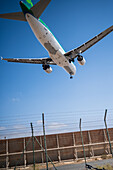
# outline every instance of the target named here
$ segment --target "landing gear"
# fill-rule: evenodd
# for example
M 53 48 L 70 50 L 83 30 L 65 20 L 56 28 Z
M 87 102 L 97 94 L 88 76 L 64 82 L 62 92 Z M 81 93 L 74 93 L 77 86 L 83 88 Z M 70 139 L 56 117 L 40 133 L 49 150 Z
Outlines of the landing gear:
M 69 63 L 74 62 L 74 58 L 70 58 L 72 59 L 69 59 Z
M 72 77 L 73 73 L 71 71 L 70 74 L 70 79 L 73 79 L 73 75 Z
M 73 77 L 74 76 L 70 75 L 70 79 L 73 79 Z

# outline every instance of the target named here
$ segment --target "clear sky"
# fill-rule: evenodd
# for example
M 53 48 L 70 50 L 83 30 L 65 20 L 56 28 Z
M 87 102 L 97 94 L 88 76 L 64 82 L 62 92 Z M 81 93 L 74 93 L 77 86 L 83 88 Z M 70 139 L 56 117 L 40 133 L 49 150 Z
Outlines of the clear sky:
M 75 111 L 96 110 L 113 109 L 113 32 L 84 53 L 82 54 L 86 60 L 85 66 L 80 66 L 75 60 L 75 64 L 77 68 L 76 74 L 72 80 L 70 80 L 69 75 L 61 68 L 57 66 L 53 66 L 53 71 L 50 75 L 44 72 L 41 65 L 22 64 L 12 63 L 8 63 L 4 61 L 0 61 L 0 118 L 4 117 L 8 120 L 9 117 L 13 117 L 17 115 L 24 115 L 24 117 L 35 114 L 41 117 L 41 112 L 50 113 L 54 113 L 53 120 L 55 117 L 55 113 Z M 65 50 L 68 51 L 79 46 L 112 25 L 113 25 L 113 0 L 52 0 L 49 5 L 43 13 L 41 17 Z M 0 19 L 0 56 L 12 58 L 32 58 L 49 57 L 47 52 L 38 41 L 32 32 L 27 22 Z M 6 13 L 20 11 L 19 0 L 7 0 L 1 1 L 0 8 L 0 13 Z M 34 5 L 38 0 L 32 0 Z M 30 122 L 29 117 L 28 120 Z M 5 126 L 5 124 L 1 126 Z

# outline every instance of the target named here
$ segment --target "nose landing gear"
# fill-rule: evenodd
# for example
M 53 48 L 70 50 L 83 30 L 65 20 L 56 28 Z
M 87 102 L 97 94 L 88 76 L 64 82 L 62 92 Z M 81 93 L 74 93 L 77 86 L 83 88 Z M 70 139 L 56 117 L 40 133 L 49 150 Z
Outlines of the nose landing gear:
M 70 79 L 73 79 L 73 75 L 72 77 L 73 73 L 71 71 L 70 74 Z
M 70 79 L 73 79 L 73 77 L 74 76 L 70 75 Z

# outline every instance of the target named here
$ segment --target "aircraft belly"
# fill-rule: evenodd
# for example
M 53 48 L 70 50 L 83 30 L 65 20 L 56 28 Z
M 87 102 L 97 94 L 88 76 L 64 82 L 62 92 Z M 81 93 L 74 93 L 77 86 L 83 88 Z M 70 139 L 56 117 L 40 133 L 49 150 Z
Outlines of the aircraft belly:
M 45 48 L 49 53 L 50 56 L 55 63 L 60 66 L 64 68 L 69 74 L 74 75 L 76 71 L 76 68 L 73 63 L 69 63 L 69 62 L 65 56 L 64 55 L 65 52 L 60 45 L 56 39 L 48 29 L 34 17 L 30 14 L 26 14 L 26 19 L 28 22 L 32 30 L 37 38 L 40 42 Z
M 74 64 L 73 63 L 69 63 L 68 66 L 63 66 L 63 67 L 65 70 L 67 72 L 71 75 L 75 75 L 76 71 L 76 68 Z
M 33 16 L 29 14 L 26 14 L 26 19 L 28 22 L 32 30 L 36 37 L 39 41 L 46 49 L 48 52 L 48 50 L 44 44 L 50 41 L 50 31 L 47 29 L 45 27 L 42 23 L 39 22 L 41 21 L 39 21 Z
M 49 29 L 44 26 L 41 22 L 31 15 L 30 14 L 26 14 L 26 19 L 28 22 L 30 26 L 36 37 L 39 41 L 45 48 L 49 53 L 50 54 L 55 55 L 60 48 L 62 51 L 62 53 L 66 53 L 65 52 L 60 45 L 56 39 L 53 35 L 49 30 Z

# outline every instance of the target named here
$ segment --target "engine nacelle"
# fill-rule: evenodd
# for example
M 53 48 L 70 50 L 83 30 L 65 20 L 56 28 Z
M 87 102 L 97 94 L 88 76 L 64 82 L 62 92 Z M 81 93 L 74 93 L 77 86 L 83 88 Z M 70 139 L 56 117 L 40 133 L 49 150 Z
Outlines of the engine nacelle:
M 51 73 L 52 72 L 52 68 L 48 65 L 42 65 L 43 69 L 46 73 Z
M 84 57 L 80 55 L 78 55 L 77 60 L 80 65 L 85 65 L 86 61 Z

